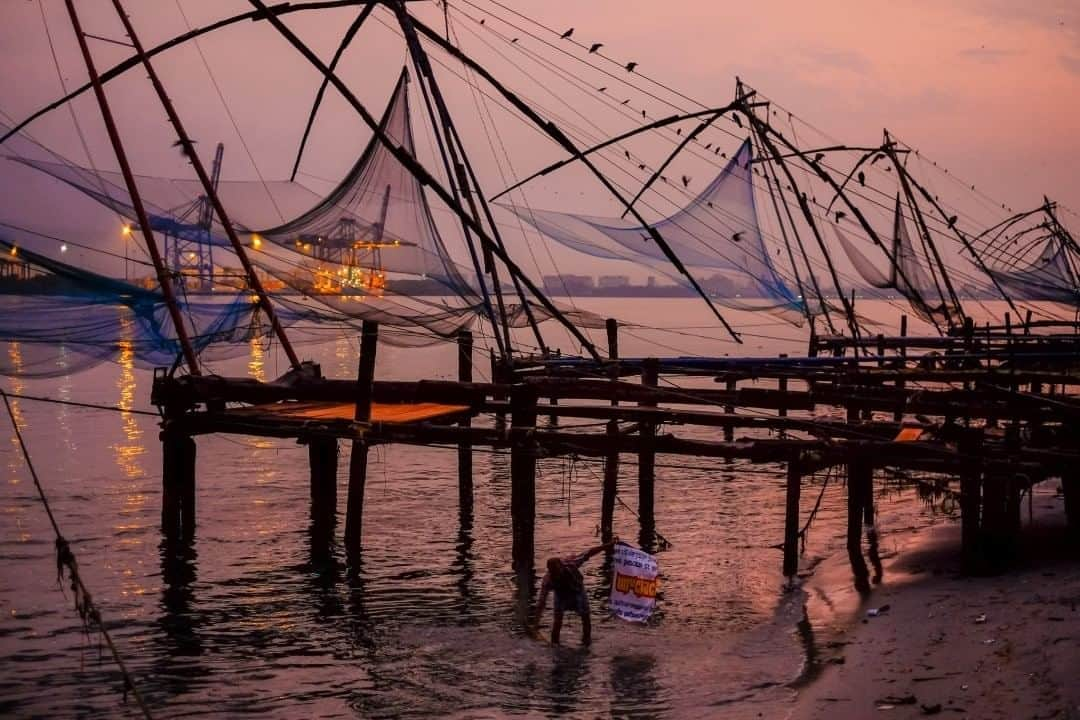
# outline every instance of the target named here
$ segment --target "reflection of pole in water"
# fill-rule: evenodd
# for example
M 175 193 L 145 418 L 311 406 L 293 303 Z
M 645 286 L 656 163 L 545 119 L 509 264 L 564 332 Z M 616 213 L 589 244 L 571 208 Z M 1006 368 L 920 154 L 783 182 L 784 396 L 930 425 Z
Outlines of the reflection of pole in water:
M 451 573 L 457 576 L 456 586 L 459 598 L 457 610 L 459 614 L 471 619 L 475 609 L 472 588 L 475 574 L 472 529 L 472 517 L 471 508 L 461 507 L 459 511 L 459 531 L 457 536 L 455 560 L 451 565 Z
M 577 707 L 581 694 L 589 685 L 588 681 L 590 672 L 589 663 L 590 654 L 587 648 L 562 648 L 556 653 L 549 677 L 547 692 L 550 707 L 545 709 L 556 715 L 563 715 L 573 712 Z
M 266 350 L 263 346 L 263 340 L 258 333 L 254 333 L 249 342 L 250 351 L 247 366 L 249 376 L 261 382 L 266 382 L 266 377 L 265 359 Z
M 653 717 L 661 715 L 666 711 L 666 702 L 661 699 L 662 687 L 656 677 L 656 657 L 646 653 L 629 655 L 617 655 L 610 660 L 610 677 L 612 693 L 611 713 L 612 717 Z
M 156 622 L 161 631 L 151 634 L 152 641 L 162 646 L 160 651 L 153 653 L 155 660 L 152 675 L 165 685 L 166 696 L 177 697 L 189 692 L 194 684 L 205 680 L 210 671 L 199 662 L 192 659 L 204 655 L 200 631 L 202 623 L 199 613 L 193 611 L 194 585 L 197 580 L 197 553 L 192 542 L 164 539 L 159 546 L 162 585 L 160 603 L 160 614 Z

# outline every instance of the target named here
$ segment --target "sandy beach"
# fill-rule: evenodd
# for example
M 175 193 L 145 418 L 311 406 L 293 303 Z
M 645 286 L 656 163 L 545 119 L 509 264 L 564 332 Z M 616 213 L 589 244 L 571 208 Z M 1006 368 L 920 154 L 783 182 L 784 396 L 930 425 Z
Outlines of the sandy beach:
M 885 582 L 864 599 L 848 632 L 834 644 L 821 675 L 798 692 L 790 720 L 886 717 L 910 718 L 931 716 L 977 718 L 1080 718 L 1080 563 L 1066 541 L 1063 499 L 1055 480 L 1037 488 L 1033 505 L 1034 524 L 1029 526 L 1026 512 L 1020 554 L 1014 569 L 991 577 L 964 577 L 959 571 L 959 523 L 942 525 L 914 536 L 886 566 Z

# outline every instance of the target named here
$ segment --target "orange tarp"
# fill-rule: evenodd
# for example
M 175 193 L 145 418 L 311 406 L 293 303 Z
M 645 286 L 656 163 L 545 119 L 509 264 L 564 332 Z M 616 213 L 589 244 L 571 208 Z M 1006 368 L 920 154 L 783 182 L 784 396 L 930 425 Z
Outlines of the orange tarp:
M 355 405 L 351 403 L 309 402 L 283 403 L 246 408 L 230 411 L 236 414 L 252 414 L 266 416 L 275 416 L 293 419 L 328 420 L 338 420 L 351 421 L 354 417 Z M 376 423 L 401 424 L 425 421 L 468 411 L 468 406 L 460 405 L 447 405 L 435 403 L 406 403 L 398 404 L 372 403 L 371 422 Z

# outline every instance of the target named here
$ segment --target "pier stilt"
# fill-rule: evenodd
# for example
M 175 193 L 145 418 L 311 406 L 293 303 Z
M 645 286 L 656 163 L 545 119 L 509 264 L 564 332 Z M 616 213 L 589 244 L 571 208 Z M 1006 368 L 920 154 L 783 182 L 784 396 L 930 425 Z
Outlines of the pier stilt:
M 195 505 L 196 497 L 195 467 L 196 463 L 196 443 L 189 435 L 167 431 L 162 432 L 163 454 L 163 465 L 162 530 L 168 539 L 184 539 L 189 540 L 194 537 L 196 521 Z
M 1069 536 L 1076 545 L 1080 546 L 1080 474 L 1074 472 L 1061 478 Z
M 494 349 L 489 348 L 490 375 L 493 383 L 499 384 L 512 383 L 513 381 L 512 377 L 508 379 L 504 370 L 504 364 L 500 362 L 495 353 Z M 495 415 L 495 428 L 500 432 L 504 430 L 506 425 L 506 414 L 498 411 Z M 493 400 L 500 401 L 505 401 L 507 398 L 501 393 L 493 393 Z
M 473 463 L 472 446 L 467 443 L 458 443 L 458 481 L 459 513 L 463 519 L 472 517 L 473 509 Z M 458 336 L 458 381 L 463 382 L 472 382 L 473 376 L 473 336 L 471 332 L 463 329 Z M 466 428 L 471 427 L 471 417 L 466 416 L 459 423 L 461 427 Z
M 650 422 L 641 422 L 639 432 L 641 441 L 638 462 L 638 508 L 641 524 L 641 545 L 647 549 L 653 544 L 655 528 L 655 443 L 656 425 Z M 643 360 L 641 375 L 642 386 L 657 387 L 659 379 L 659 363 L 657 359 L 651 358 Z M 650 401 L 642 401 L 639 406 L 655 407 L 657 403 Z
M 350 456 L 349 482 L 347 499 L 345 541 L 347 553 L 359 559 L 362 547 L 362 528 L 364 497 L 368 459 L 368 441 L 364 438 L 353 439 Z M 360 356 L 358 365 L 357 396 L 354 420 L 358 423 L 367 423 L 371 416 L 372 389 L 375 367 L 378 333 L 378 323 L 364 320 L 362 326 Z
M 613 537 L 613 519 L 615 503 L 618 488 L 619 456 L 617 452 L 612 451 L 605 456 L 601 508 L 601 536 L 604 543 L 609 542 Z M 609 360 L 612 361 L 609 367 L 609 375 L 613 382 L 619 379 L 618 353 L 618 325 L 615 319 L 609 318 L 606 322 L 606 330 Z M 617 420 L 610 420 L 607 424 L 606 429 L 607 434 L 611 439 L 618 435 L 619 429 Z M 618 406 L 618 400 L 611 400 L 611 406 Z
M 337 506 L 337 475 L 339 448 L 336 438 L 328 437 L 314 437 L 307 440 L 310 469 L 311 513 L 313 528 L 320 536 L 329 534 L 335 523 Z
M 862 593 L 870 590 L 868 569 L 862 554 L 862 531 L 865 505 L 867 496 L 872 493 L 872 477 L 873 465 L 864 458 L 856 456 L 848 462 L 848 504 L 847 549 L 856 587 Z
M 734 435 L 734 430 L 733 426 L 729 425 L 724 428 L 724 440 L 727 442 L 732 442 Z M 728 379 L 725 384 L 725 388 L 728 392 L 733 393 L 737 390 L 737 381 L 734 379 Z M 735 411 L 735 407 L 732 403 L 725 406 L 724 411 L 727 414 L 733 414 Z
M 519 573 L 530 572 L 534 566 L 535 504 L 537 451 L 534 438 L 537 418 L 537 394 L 535 390 L 523 385 L 515 385 L 511 393 L 511 431 L 512 435 L 511 458 L 511 492 L 512 552 L 513 566 Z
M 961 559 L 964 572 L 971 574 L 980 571 L 983 562 L 981 542 L 981 524 L 980 512 L 982 489 L 982 471 L 978 463 L 973 461 L 967 464 L 965 471 L 960 476 L 961 544 Z M 973 460 L 981 456 L 982 434 L 980 430 L 969 430 L 961 438 L 957 448 L 963 457 Z
M 881 560 L 879 548 L 879 539 L 876 521 L 876 513 L 871 471 L 871 481 L 864 490 L 863 505 L 863 517 L 867 542 L 867 555 L 873 572 L 872 581 L 875 585 L 881 582 L 883 574 L 883 566 Z
M 906 344 L 901 343 L 899 350 L 900 359 L 897 362 L 897 367 L 901 369 L 906 368 Z M 905 338 L 907 334 L 908 319 L 906 315 L 902 315 L 900 319 L 900 327 L 899 332 L 901 338 Z M 894 412 L 894 421 L 898 423 L 902 421 L 904 412 L 904 403 L 901 399 L 897 408 Z M 898 378 L 894 384 L 899 394 L 902 398 L 906 387 L 906 383 L 903 378 Z
M 798 572 L 800 504 L 802 474 L 800 460 L 793 457 L 787 464 L 786 504 L 783 555 L 783 574 L 789 578 L 793 578 Z

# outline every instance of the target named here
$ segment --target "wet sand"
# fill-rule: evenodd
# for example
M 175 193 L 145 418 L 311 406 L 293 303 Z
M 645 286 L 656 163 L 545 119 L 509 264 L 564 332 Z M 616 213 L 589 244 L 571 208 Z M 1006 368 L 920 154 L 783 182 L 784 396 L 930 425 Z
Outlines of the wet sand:
M 959 523 L 942 525 L 915 536 L 886 565 L 885 582 L 860 603 L 852 629 L 831 647 L 832 655 L 822 658 L 823 672 L 798 692 L 790 719 L 966 717 L 971 718 L 1080 718 L 1080 555 L 1069 549 L 1065 533 L 1063 502 L 1055 480 L 1039 487 L 1034 498 L 1034 524 L 1029 528 L 1026 502 L 1022 547 L 1013 570 L 991 577 L 965 577 L 959 573 Z M 888 608 L 871 617 L 867 610 Z

